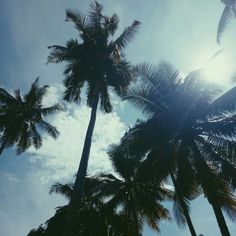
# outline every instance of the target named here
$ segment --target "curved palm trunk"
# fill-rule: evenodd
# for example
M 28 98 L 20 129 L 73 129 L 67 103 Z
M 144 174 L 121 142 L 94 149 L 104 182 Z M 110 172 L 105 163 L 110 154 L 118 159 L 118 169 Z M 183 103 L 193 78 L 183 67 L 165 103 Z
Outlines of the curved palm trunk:
M 175 179 L 173 172 L 170 170 L 169 170 L 171 178 L 173 183 L 178 197 L 182 206 L 183 212 L 187 223 L 192 236 L 197 236 L 196 232 L 194 228 L 189 214 L 184 206 L 183 198 L 181 192 L 180 192 Z
M 218 225 L 220 229 L 222 236 L 230 236 L 230 235 L 225 219 L 223 214 L 221 208 L 218 203 L 217 200 L 211 199 L 211 197 L 207 197 L 208 200 L 210 204 L 211 204 L 215 214 L 215 216 L 217 220 Z M 200 154 L 198 149 L 195 143 L 193 143 L 192 146 L 193 151 L 197 158 L 201 158 L 201 154 Z M 201 174 L 204 175 L 204 174 L 205 173 Z
M 83 196 L 85 179 L 88 163 L 90 152 L 92 140 L 92 137 L 95 125 L 96 119 L 97 110 L 99 99 L 99 94 L 97 91 L 97 93 L 94 100 L 91 111 L 90 119 L 87 130 L 81 158 L 78 171 L 76 175 L 76 178 L 74 184 L 73 191 L 69 204 L 67 219 L 63 236 L 76 236 L 76 214 L 79 208 L 81 201 L 81 197 Z
M 230 235 L 226 222 L 221 209 L 218 205 L 217 203 L 211 203 L 212 206 L 217 220 L 217 222 L 219 226 L 222 236 L 230 236 Z

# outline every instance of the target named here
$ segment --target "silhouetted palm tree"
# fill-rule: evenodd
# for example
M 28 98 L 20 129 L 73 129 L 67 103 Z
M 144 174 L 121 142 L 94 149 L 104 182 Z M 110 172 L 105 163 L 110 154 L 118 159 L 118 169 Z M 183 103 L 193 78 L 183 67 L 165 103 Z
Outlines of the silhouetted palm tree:
M 110 154 L 113 165 L 117 177 L 113 174 L 102 173 L 92 177 L 86 177 L 84 194 L 81 200 L 81 205 L 76 211 L 76 235 L 100 235 L 119 236 L 124 235 L 135 236 L 142 235 L 142 227 L 145 221 L 153 229 L 159 232 L 159 221 L 165 219 L 170 219 L 168 210 L 163 207 L 159 202 L 168 199 L 172 199 L 172 192 L 163 187 L 160 180 L 156 178 L 151 179 L 147 172 L 145 164 L 136 159 L 130 159 L 126 157 L 127 153 L 124 149 L 123 156 L 117 155 L 117 149 L 123 148 L 116 146 L 110 150 Z M 55 235 L 59 236 L 64 234 L 63 230 L 66 223 L 68 209 L 68 205 L 57 208 L 56 214 L 43 225 L 40 225 L 39 228 L 30 232 L 28 236 L 41 235 Z M 56 192 L 61 194 L 70 199 L 72 195 L 73 184 L 67 184 L 63 185 L 58 183 L 51 187 L 50 193 Z
M 74 186 L 74 192 L 70 202 L 71 205 L 78 204 L 83 192 L 84 181 L 88 163 L 93 132 L 95 124 L 97 109 L 99 102 L 102 110 L 108 113 L 112 110 L 108 88 L 112 88 L 119 95 L 123 95 L 126 91 L 127 87 L 132 79 L 130 70 L 131 68 L 130 64 L 126 61 L 125 56 L 122 50 L 126 47 L 128 43 L 134 36 L 139 25 L 139 21 L 134 21 L 132 25 L 124 30 L 124 31 L 116 40 L 111 40 L 117 29 L 119 20 L 116 14 L 109 17 L 102 14 L 103 6 L 95 1 L 91 5 L 87 16 L 70 9 L 66 10 L 66 16 L 68 21 L 72 21 L 79 32 L 80 41 L 72 39 L 66 43 L 66 47 L 56 45 L 50 46 L 51 52 L 48 58 L 48 63 L 53 63 L 66 62 L 66 67 L 64 72 L 65 76 L 64 84 L 66 89 L 64 98 L 69 101 L 80 101 L 80 96 L 81 90 L 86 83 L 87 89 L 87 103 L 92 109 L 81 158 L 79 167 Z
M 80 207 L 76 209 L 76 236 L 90 236 L 99 235 L 118 236 L 122 236 L 122 221 L 119 216 L 110 207 L 109 211 L 104 208 L 104 203 L 102 198 L 98 197 L 97 193 L 101 190 L 99 187 L 102 183 L 98 179 L 94 177 L 86 177 L 85 184 L 84 194 L 81 200 L 82 202 Z M 38 236 L 42 235 L 49 236 L 63 236 L 65 235 L 63 231 L 66 223 L 67 215 L 69 209 L 68 205 L 57 207 L 56 214 L 37 229 L 32 230 L 28 235 L 31 236 Z M 64 184 L 57 183 L 50 188 L 50 193 L 59 193 L 66 197 L 68 200 L 71 198 L 73 190 L 73 184 Z
M 235 216 L 236 210 L 236 205 L 235 198 L 231 192 L 227 185 L 217 172 L 218 166 L 228 160 L 229 156 L 220 154 L 219 151 L 228 146 L 235 146 L 236 130 L 235 108 L 236 88 L 231 89 L 220 97 L 216 98 L 218 90 L 204 85 L 200 82 L 196 72 L 192 73 L 184 80 L 179 72 L 169 64 L 165 63 L 161 63 L 156 70 L 147 64 L 139 65 L 136 69 L 139 76 L 139 81 L 131 88 L 127 98 L 137 106 L 148 118 L 146 121 L 140 122 L 130 131 L 131 136 L 127 134 L 123 139 L 123 143 L 128 143 L 133 145 L 133 152 L 148 153 L 147 158 L 151 160 L 152 165 L 156 167 L 158 174 L 162 173 L 163 176 L 170 174 L 174 185 L 186 219 L 192 235 L 196 235 L 183 200 L 185 198 L 191 198 L 191 191 L 195 192 L 192 196 L 200 194 L 198 186 L 200 183 L 209 202 L 213 207 L 222 235 L 229 235 L 227 227 L 221 209 L 224 209 L 231 216 Z M 215 183 L 208 189 L 210 181 Z
M 221 0 L 225 5 L 224 9 L 219 22 L 217 32 L 217 42 L 220 43 L 220 41 L 222 34 L 231 18 L 236 16 L 236 0 Z
M 2 88 L 0 88 L 0 144 L 1 142 L 0 150 L 0 154 L 5 149 L 14 145 L 16 145 L 17 149 L 17 155 L 23 152 L 31 146 L 33 146 L 37 149 L 41 147 L 42 143 L 42 139 L 39 130 L 41 129 L 45 131 L 54 138 L 58 137 L 59 133 L 55 127 L 51 125 L 43 119 L 46 115 L 53 114 L 58 111 L 62 110 L 62 106 L 60 104 L 56 104 L 50 107 L 42 107 L 42 100 L 47 90 L 48 86 L 39 87 L 37 78 L 31 87 L 30 91 L 22 97 L 20 93 L 19 89 L 15 90 L 14 95 L 12 95 Z
M 110 173 L 110 174 L 103 173 L 97 176 L 103 183 L 100 195 L 106 199 L 110 199 L 106 203 L 105 207 L 111 208 L 115 211 L 117 211 L 123 216 L 124 222 L 123 230 L 125 230 L 124 235 L 136 236 L 141 235 L 144 222 L 146 222 L 153 230 L 160 231 L 159 226 L 160 220 L 169 220 L 170 216 L 168 210 L 161 205 L 160 201 L 172 199 L 172 192 L 164 187 L 162 181 L 157 178 L 150 178 L 147 167 L 150 168 L 145 163 L 137 159 L 132 158 L 129 154 L 128 148 L 122 145 L 113 146 L 109 152 L 110 158 L 115 171 L 115 175 Z

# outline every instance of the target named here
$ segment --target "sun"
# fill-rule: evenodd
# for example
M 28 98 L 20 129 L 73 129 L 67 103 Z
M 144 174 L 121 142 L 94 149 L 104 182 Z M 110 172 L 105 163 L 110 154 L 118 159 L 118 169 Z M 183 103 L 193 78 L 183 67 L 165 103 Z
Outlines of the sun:
M 233 60 L 232 61 L 232 56 L 224 50 L 220 50 L 215 53 L 212 54 L 212 56 L 208 56 L 204 55 L 203 56 L 199 56 L 199 62 L 197 63 L 200 70 L 202 79 L 215 84 L 227 86 L 230 82 L 230 80 L 235 71 Z

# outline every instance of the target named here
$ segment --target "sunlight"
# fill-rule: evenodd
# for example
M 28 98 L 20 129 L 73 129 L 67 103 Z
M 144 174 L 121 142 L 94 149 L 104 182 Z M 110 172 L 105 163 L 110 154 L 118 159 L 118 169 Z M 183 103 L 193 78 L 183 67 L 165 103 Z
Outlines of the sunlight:
M 230 82 L 231 77 L 233 76 L 234 70 L 234 64 L 231 56 L 225 51 L 221 50 L 210 56 L 203 55 L 202 57 L 199 57 L 199 69 L 201 69 L 201 74 L 203 79 L 213 83 L 221 85 L 225 85 L 227 86 Z

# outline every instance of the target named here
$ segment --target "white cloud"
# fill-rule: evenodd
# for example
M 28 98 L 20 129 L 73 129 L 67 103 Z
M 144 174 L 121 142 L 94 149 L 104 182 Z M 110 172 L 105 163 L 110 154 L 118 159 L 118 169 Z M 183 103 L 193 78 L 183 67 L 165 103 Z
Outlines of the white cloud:
M 7 186 L 6 191 L 1 191 L 0 194 L 1 207 L 0 220 L 6 227 L 0 227 L 0 235 L 8 236 L 12 236 L 16 235 L 16 230 L 18 236 L 25 236 L 33 228 L 44 222 L 54 214 L 54 208 L 65 203 L 65 199 L 59 196 L 54 196 L 50 197 L 48 193 L 50 186 L 57 181 L 64 183 L 68 181 L 71 181 L 78 168 L 82 149 L 85 135 L 90 115 L 90 109 L 83 103 L 79 105 L 65 103 L 66 110 L 56 115 L 49 118 L 49 122 L 58 127 L 60 134 L 59 138 L 55 140 L 44 134 L 44 140 L 43 145 L 39 150 L 31 149 L 20 157 L 25 158 L 29 156 L 29 160 L 24 168 L 24 173 L 14 174 L 14 170 L 4 171 L 0 171 L 0 186 Z M 104 114 L 98 111 L 96 124 L 93 139 L 88 171 L 91 174 L 102 171 L 112 171 L 112 167 L 106 152 L 109 145 L 113 143 L 117 143 L 125 130 L 125 126 L 115 112 L 108 114 Z M 59 84 L 50 88 L 47 96 L 44 102 L 45 106 L 49 106 L 60 100 L 63 89 Z
M 66 110 L 50 118 L 50 122 L 57 127 L 60 132 L 59 139 L 55 140 L 44 134 L 44 140 L 43 145 L 39 150 L 30 149 L 29 153 L 32 155 L 31 160 L 40 162 L 43 167 L 53 170 L 51 178 L 58 179 L 71 177 L 76 173 L 79 163 L 84 141 L 85 136 L 90 116 L 90 109 L 83 103 L 79 105 L 65 103 Z M 106 152 L 110 144 L 117 143 L 125 130 L 125 126 L 115 112 L 108 114 L 104 114 L 98 110 L 96 123 L 94 132 L 88 170 L 90 174 L 101 171 L 111 171 L 112 167 Z M 57 101 L 62 90 L 61 86 L 58 85 L 51 88 L 45 103 L 48 101 L 52 104 Z

